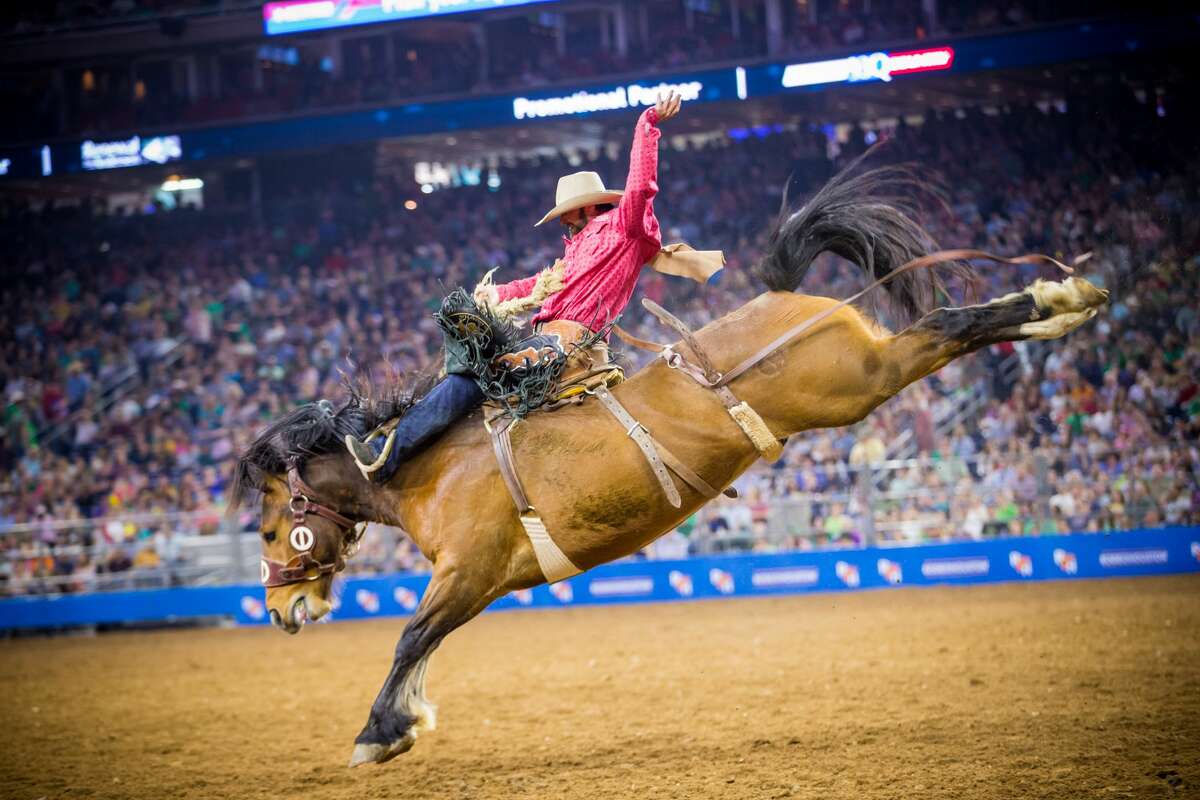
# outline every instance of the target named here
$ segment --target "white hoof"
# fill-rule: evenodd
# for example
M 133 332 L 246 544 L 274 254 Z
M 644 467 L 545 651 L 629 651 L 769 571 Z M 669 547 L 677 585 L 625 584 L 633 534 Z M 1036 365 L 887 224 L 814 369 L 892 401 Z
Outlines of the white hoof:
M 1047 310 L 1053 315 L 1082 312 L 1103 305 L 1107 300 L 1107 292 L 1099 289 L 1083 278 L 1072 276 L 1061 282 L 1039 280 L 1026 289 L 1033 297 L 1038 308 L 1043 311 Z
M 1097 308 L 1089 308 L 1083 311 L 1077 312 L 1058 313 L 1054 316 L 1044 320 L 1022 324 L 1018 330 L 1025 337 L 1033 339 L 1053 339 L 1061 337 L 1093 318 L 1097 313 Z
M 410 750 L 415 742 L 416 737 L 415 733 L 409 732 L 399 740 L 389 745 L 360 743 L 355 745 L 348 767 L 354 768 L 366 763 L 384 763 Z

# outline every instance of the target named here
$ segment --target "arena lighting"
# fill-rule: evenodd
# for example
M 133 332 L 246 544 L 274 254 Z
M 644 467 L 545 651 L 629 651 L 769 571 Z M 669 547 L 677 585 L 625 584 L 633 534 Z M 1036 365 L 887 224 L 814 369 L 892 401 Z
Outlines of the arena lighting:
M 704 87 L 698 80 L 680 83 L 662 83 L 647 87 L 637 83 L 594 92 L 583 90 L 564 96 L 532 99 L 524 97 L 513 98 L 513 117 L 518 120 L 562 116 L 654 105 L 660 93 L 677 92 L 684 101 L 693 101 L 698 99 Z
M 414 210 L 419 206 L 415 200 L 409 199 L 404 202 L 404 208 L 410 211 Z
M 839 59 L 788 65 L 785 69 L 782 78 L 782 87 L 793 88 L 843 82 L 851 83 L 872 80 L 891 81 L 894 76 L 930 71 L 946 70 L 952 68 L 954 57 L 954 49 L 947 46 L 913 51 L 890 53 L 877 52 L 868 54 L 854 55 Z
M 467 12 L 518 6 L 546 2 L 550 0 L 279 0 L 266 3 L 263 8 L 264 30 L 269 35 L 275 35 Z
M 198 178 L 176 178 L 165 181 L 161 187 L 163 191 L 169 192 L 173 192 L 197 189 L 201 189 L 204 185 L 203 180 Z

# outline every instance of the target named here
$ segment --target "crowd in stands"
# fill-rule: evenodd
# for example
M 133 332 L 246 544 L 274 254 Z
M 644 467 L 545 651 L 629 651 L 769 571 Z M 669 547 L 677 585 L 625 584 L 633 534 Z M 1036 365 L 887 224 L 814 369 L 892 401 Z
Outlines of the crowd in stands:
M 761 3 L 741 1 L 737 36 L 732 31 L 729 8 L 722 3 L 698 3 L 693 0 L 656 0 L 637 10 L 646 15 L 645 29 L 631 21 L 627 52 L 618 54 L 594 10 L 564 8 L 567 22 L 561 49 L 555 14 L 542 10 L 487 22 L 485 48 L 467 26 L 454 33 L 440 22 L 426 35 L 419 20 L 402 27 L 364 27 L 331 49 L 319 40 L 264 39 L 260 45 L 197 54 L 193 93 L 177 64 L 164 58 L 64 66 L 56 76 L 52 69 L 12 70 L 0 76 L 0 103 L 25 112 L 9 121 L 0 137 L 5 141 L 29 141 L 61 136 L 143 132 L 161 127 L 278 116 L 330 108 L 403 102 L 412 98 L 523 89 L 623 75 L 646 79 L 700 65 L 767 58 L 766 13 Z M 910 42 L 937 35 L 998 30 L 1084 15 L 1095 16 L 1116 11 L 1115 3 L 1090 4 L 1022 2 L 946 3 L 932 24 L 919 3 L 908 0 L 857 0 L 851 2 L 781 5 L 782 25 L 781 47 L 771 57 L 811 57 L 862 46 Z M 102 22 L 138 21 L 187 14 L 245 11 L 244 5 L 224 7 L 207 0 L 198 0 L 177 8 L 145 0 L 116 0 L 110 3 L 89 1 L 19 5 L 0 13 L 0 37 Z
M 627 160 L 598 153 L 583 165 L 554 157 L 498 169 L 501 184 L 418 193 L 409 179 L 342 168 L 333 156 L 273 188 L 259 223 L 241 208 L 111 217 L 92 207 L 1 210 L 6 243 L 0 263 L 0 581 L 27 592 L 30 578 L 113 572 L 174 559 L 180 533 L 210 533 L 219 526 L 233 460 L 265 423 L 300 402 L 343 397 L 341 371 L 413 370 L 434 364 L 441 339 L 429 316 L 449 287 L 472 284 L 494 266 L 501 281 L 533 273 L 562 254 L 558 232 L 531 226 L 551 200 L 558 175 L 591 167 L 619 186 Z M 1083 273 L 1112 293 L 1111 305 L 1097 319 L 1060 341 L 991 347 L 908 389 L 853 428 L 798 434 L 775 465 L 759 465 L 738 482 L 741 499 L 715 501 L 654 548 L 657 555 L 731 547 L 768 549 L 1148 527 L 1199 522 L 1200 315 L 1197 311 L 1200 177 L 1183 120 L 1122 95 L 1101 102 L 929 115 L 921 126 L 898 125 L 878 159 L 916 161 L 943 176 L 948 208 L 930 207 L 925 220 L 942 244 L 1009 254 L 1038 251 L 1066 258 L 1092 250 Z M 811 191 L 839 165 L 865 149 L 874 132 L 855 130 L 834 159 L 822 129 L 803 127 L 691 147 L 663 138 L 657 208 L 665 239 L 726 250 L 729 265 L 718 283 L 704 287 L 646 271 L 638 289 L 698 327 L 760 291 L 748 268 L 762 251 L 787 174 L 795 175 L 793 194 Z M 806 278 L 803 290 L 841 298 L 862 285 L 859 274 L 825 255 Z M 981 299 L 1008 293 L 1047 273 L 1035 267 L 987 267 L 976 288 Z M 377 538 L 362 561 L 382 569 L 421 564 L 403 536 Z M 622 325 L 649 339 L 663 335 L 634 298 Z M 159 514 L 190 511 L 185 523 L 165 522 Z M 106 545 L 96 556 L 72 545 Z

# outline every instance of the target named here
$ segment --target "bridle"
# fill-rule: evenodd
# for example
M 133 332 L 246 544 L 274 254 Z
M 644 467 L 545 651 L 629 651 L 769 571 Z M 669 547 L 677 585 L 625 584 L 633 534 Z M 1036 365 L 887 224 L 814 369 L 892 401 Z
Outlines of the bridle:
M 261 580 L 266 589 L 316 580 L 324 575 L 338 572 L 344 569 L 346 560 L 357 550 L 364 527 L 329 508 L 310 499 L 316 493 L 300 476 L 297 462 L 293 461 L 288 464 L 287 480 L 290 493 L 289 508 L 292 514 L 292 527 L 288 536 L 289 544 L 299 553 L 285 563 L 263 557 L 261 561 Z M 321 517 L 337 525 L 341 540 L 330 549 L 335 553 L 334 561 L 320 562 L 312 555 L 317 535 L 306 521 L 309 514 Z

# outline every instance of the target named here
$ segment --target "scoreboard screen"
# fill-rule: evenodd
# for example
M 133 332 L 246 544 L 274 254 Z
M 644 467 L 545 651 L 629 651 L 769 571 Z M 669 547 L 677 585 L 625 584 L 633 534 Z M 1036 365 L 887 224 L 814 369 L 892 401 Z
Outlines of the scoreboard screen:
M 515 7 L 535 3 L 551 2 L 553 0 L 278 0 L 264 4 L 263 11 L 265 32 L 269 35 L 279 35 L 341 27 L 419 18 L 431 16 Z

